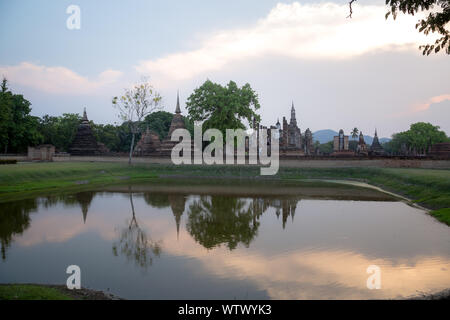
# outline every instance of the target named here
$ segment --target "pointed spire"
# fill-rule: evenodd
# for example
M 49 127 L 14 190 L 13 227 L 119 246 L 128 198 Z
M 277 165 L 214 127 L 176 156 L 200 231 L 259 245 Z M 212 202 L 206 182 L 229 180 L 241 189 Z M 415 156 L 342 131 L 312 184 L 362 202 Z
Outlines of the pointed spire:
M 292 100 L 291 115 L 290 124 L 296 126 L 297 124 L 295 112 L 294 103 Z
M 175 113 L 178 114 L 180 114 L 181 113 L 179 101 L 179 92 L 177 89 L 177 100 L 176 109 Z
M 377 129 L 375 127 L 375 137 L 377 137 Z
M 87 207 L 85 208 L 86 207 L 82 207 L 83 221 L 85 225 L 86 222 L 88 210 Z
M 83 121 L 88 121 L 87 114 L 85 106 L 84 109 L 82 121 L 85 122 Z

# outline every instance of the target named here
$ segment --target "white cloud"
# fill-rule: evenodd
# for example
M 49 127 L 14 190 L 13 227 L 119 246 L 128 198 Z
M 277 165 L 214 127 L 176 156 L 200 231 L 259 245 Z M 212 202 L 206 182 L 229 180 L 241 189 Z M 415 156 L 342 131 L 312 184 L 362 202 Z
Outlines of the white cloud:
M 449 100 L 450 102 L 450 94 L 441 94 L 443 95 L 434 96 L 429 99 L 428 100 L 427 102 L 419 104 L 415 106 L 414 111 L 425 111 L 429 109 L 432 104 L 435 104 L 443 102 Z
M 98 75 L 94 80 L 84 77 L 69 69 L 64 67 L 50 67 L 27 62 L 23 62 L 14 66 L 0 66 L 0 75 L 5 76 L 11 83 L 29 87 L 49 93 L 56 94 L 67 94 L 71 95 L 86 94 L 90 94 L 115 82 L 121 77 L 122 73 L 119 71 L 108 69 Z
M 352 19 L 347 19 L 348 11 L 348 4 L 325 3 L 317 4 L 301 4 L 296 2 L 292 4 L 277 4 L 266 17 L 258 21 L 253 27 L 234 30 L 226 30 L 211 35 L 203 40 L 196 50 L 176 53 L 154 60 L 141 61 L 135 68 L 139 72 L 168 80 L 179 80 L 188 79 L 203 73 L 222 69 L 230 62 L 265 56 L 282 56 L 301 59 L 346 59 L 375 50 L 407 49 L 412 47 L 417 50 L 417 45 L 431 41 L 414 29 L 419 16 L 400 15 L 395 22 L 391 19 L 385 20 L 386 7 L 382 5 L 363 5 L 355 6 L 355 12 Z

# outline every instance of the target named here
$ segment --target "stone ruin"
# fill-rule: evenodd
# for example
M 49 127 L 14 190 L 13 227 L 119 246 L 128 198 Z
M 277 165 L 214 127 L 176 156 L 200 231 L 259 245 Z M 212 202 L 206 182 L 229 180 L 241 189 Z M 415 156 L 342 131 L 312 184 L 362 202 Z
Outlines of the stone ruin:
M 381 145 L 378 138 L 377 134 L 377 130 L 375 130 L 375 133 L 374 138 L 372 144 L 370 148 L 369 154 L 371 155 L 380 156 L 385 155 L 385 151 Z
M 369 151 L 368 148 L 368 146 L 366 145 L 362 131 L 360 131 L 358 144 L 357 147 L 357 154 L 367 156 Z
M 450 142 L 446 142 L 442 143 L 437 143 L 432 145 L 430 150 L 429 155 L 436 158 L 450 158 Z
M 28 147 L 27 159 L 33 161 L 52 161 L 55 154 L 55 146 L 48 144 L 43 144 L 45 145 L 41 145 L 33 147 Z
M 91 126 L 87 117 L 86 109 L 84 109 L 83 116 L 82 120 L 77 130 L 77 132 L 69 148 L 69 153 L 72 155 L 81 156 L 98 155 L 108 153 L 109 151 L 105 145 L 101 143 L 97 142 L 92 130 Z
M 141 138 L 136 145 L 135 149 L 134 150 L 134 154 L 138 156 L 144 156 L 155 155 L 159 153 L 160 151 L 161 143 L 158 134 L 147 127 L 146 131 L 142 134 Z
M 183 116 L 181 114 L 179 99 L 179 95 L 177 92 L 177 101 L 175 113 L 173 117 L 169 131 L 167 136 L 164 140 L 161 145 L 160 151 L 161 155 L 166 156 L 170 156 L 172 150 L 174 146 L 178 144 L 178 142 L 176 141 L 171 141 L 171 137 L 173 132 L 177 129 L 186 129 Z

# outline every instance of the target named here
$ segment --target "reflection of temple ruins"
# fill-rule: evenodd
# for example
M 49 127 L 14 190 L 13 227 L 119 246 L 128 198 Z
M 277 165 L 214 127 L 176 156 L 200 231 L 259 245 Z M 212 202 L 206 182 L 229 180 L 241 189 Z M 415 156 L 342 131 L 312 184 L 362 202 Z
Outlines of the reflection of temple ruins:
M 81 192 L 76 194 L 75 195 L 75 200 L 80 204 L 83 216 L 83 222 L 86 223 L 88 210 L 93 199 L 95 194 L 94 192 Z
M 186 199 L 184 195 L 168 195 L 168 200 L 170 204 L 171 209 L 175 219 L 177 234 L 177 240 L 179 237 L 179 235 L 181 218 L 184 212 L 185 208 Z

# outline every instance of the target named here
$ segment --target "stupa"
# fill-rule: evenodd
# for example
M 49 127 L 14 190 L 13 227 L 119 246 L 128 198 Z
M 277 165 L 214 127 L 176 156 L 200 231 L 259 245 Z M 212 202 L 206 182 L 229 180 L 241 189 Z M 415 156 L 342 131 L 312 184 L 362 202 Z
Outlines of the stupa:
M 87 117 L 86 108 L 85 108 L 83 113 L 83 117 L 76 134 L 69 148 L 69 153 L 72 155 L 82 156 L 91 155 L 98 155 L 104 153 L 108 151 L 106 147 L 102 144 L 97 142 Z
M 161 145 L 161 154 L 166 156 L 170 156 L 172 151 L 173 147 L 179 143 L 179 142 L 175 141 L 171 141 L 171 137 L 173 132 L 177 129 L 186 129 L 183 116 L 182 117 L 180 108 L 179 99 L 179 95 L 177 92 L 177 101 L 175 113 L 173 117 L 169 131 L 167 136 L 164 140 Z
M 159 151 L 161 144 L 158 134 L 147 127 L 146 131 L 142 134 L 141 138 L 137 144 L 134 150 L 135 155 L 140 156 L 146 156 L 155 155 L 159 153 Z
M 384 155 L 385 153 L 385 151 L 381 145 L 378 138 L 377 134 L 377 130 L 375 130 L 375 133 L 372 144 L 370 148 L 370 154 L 373 155 Z

